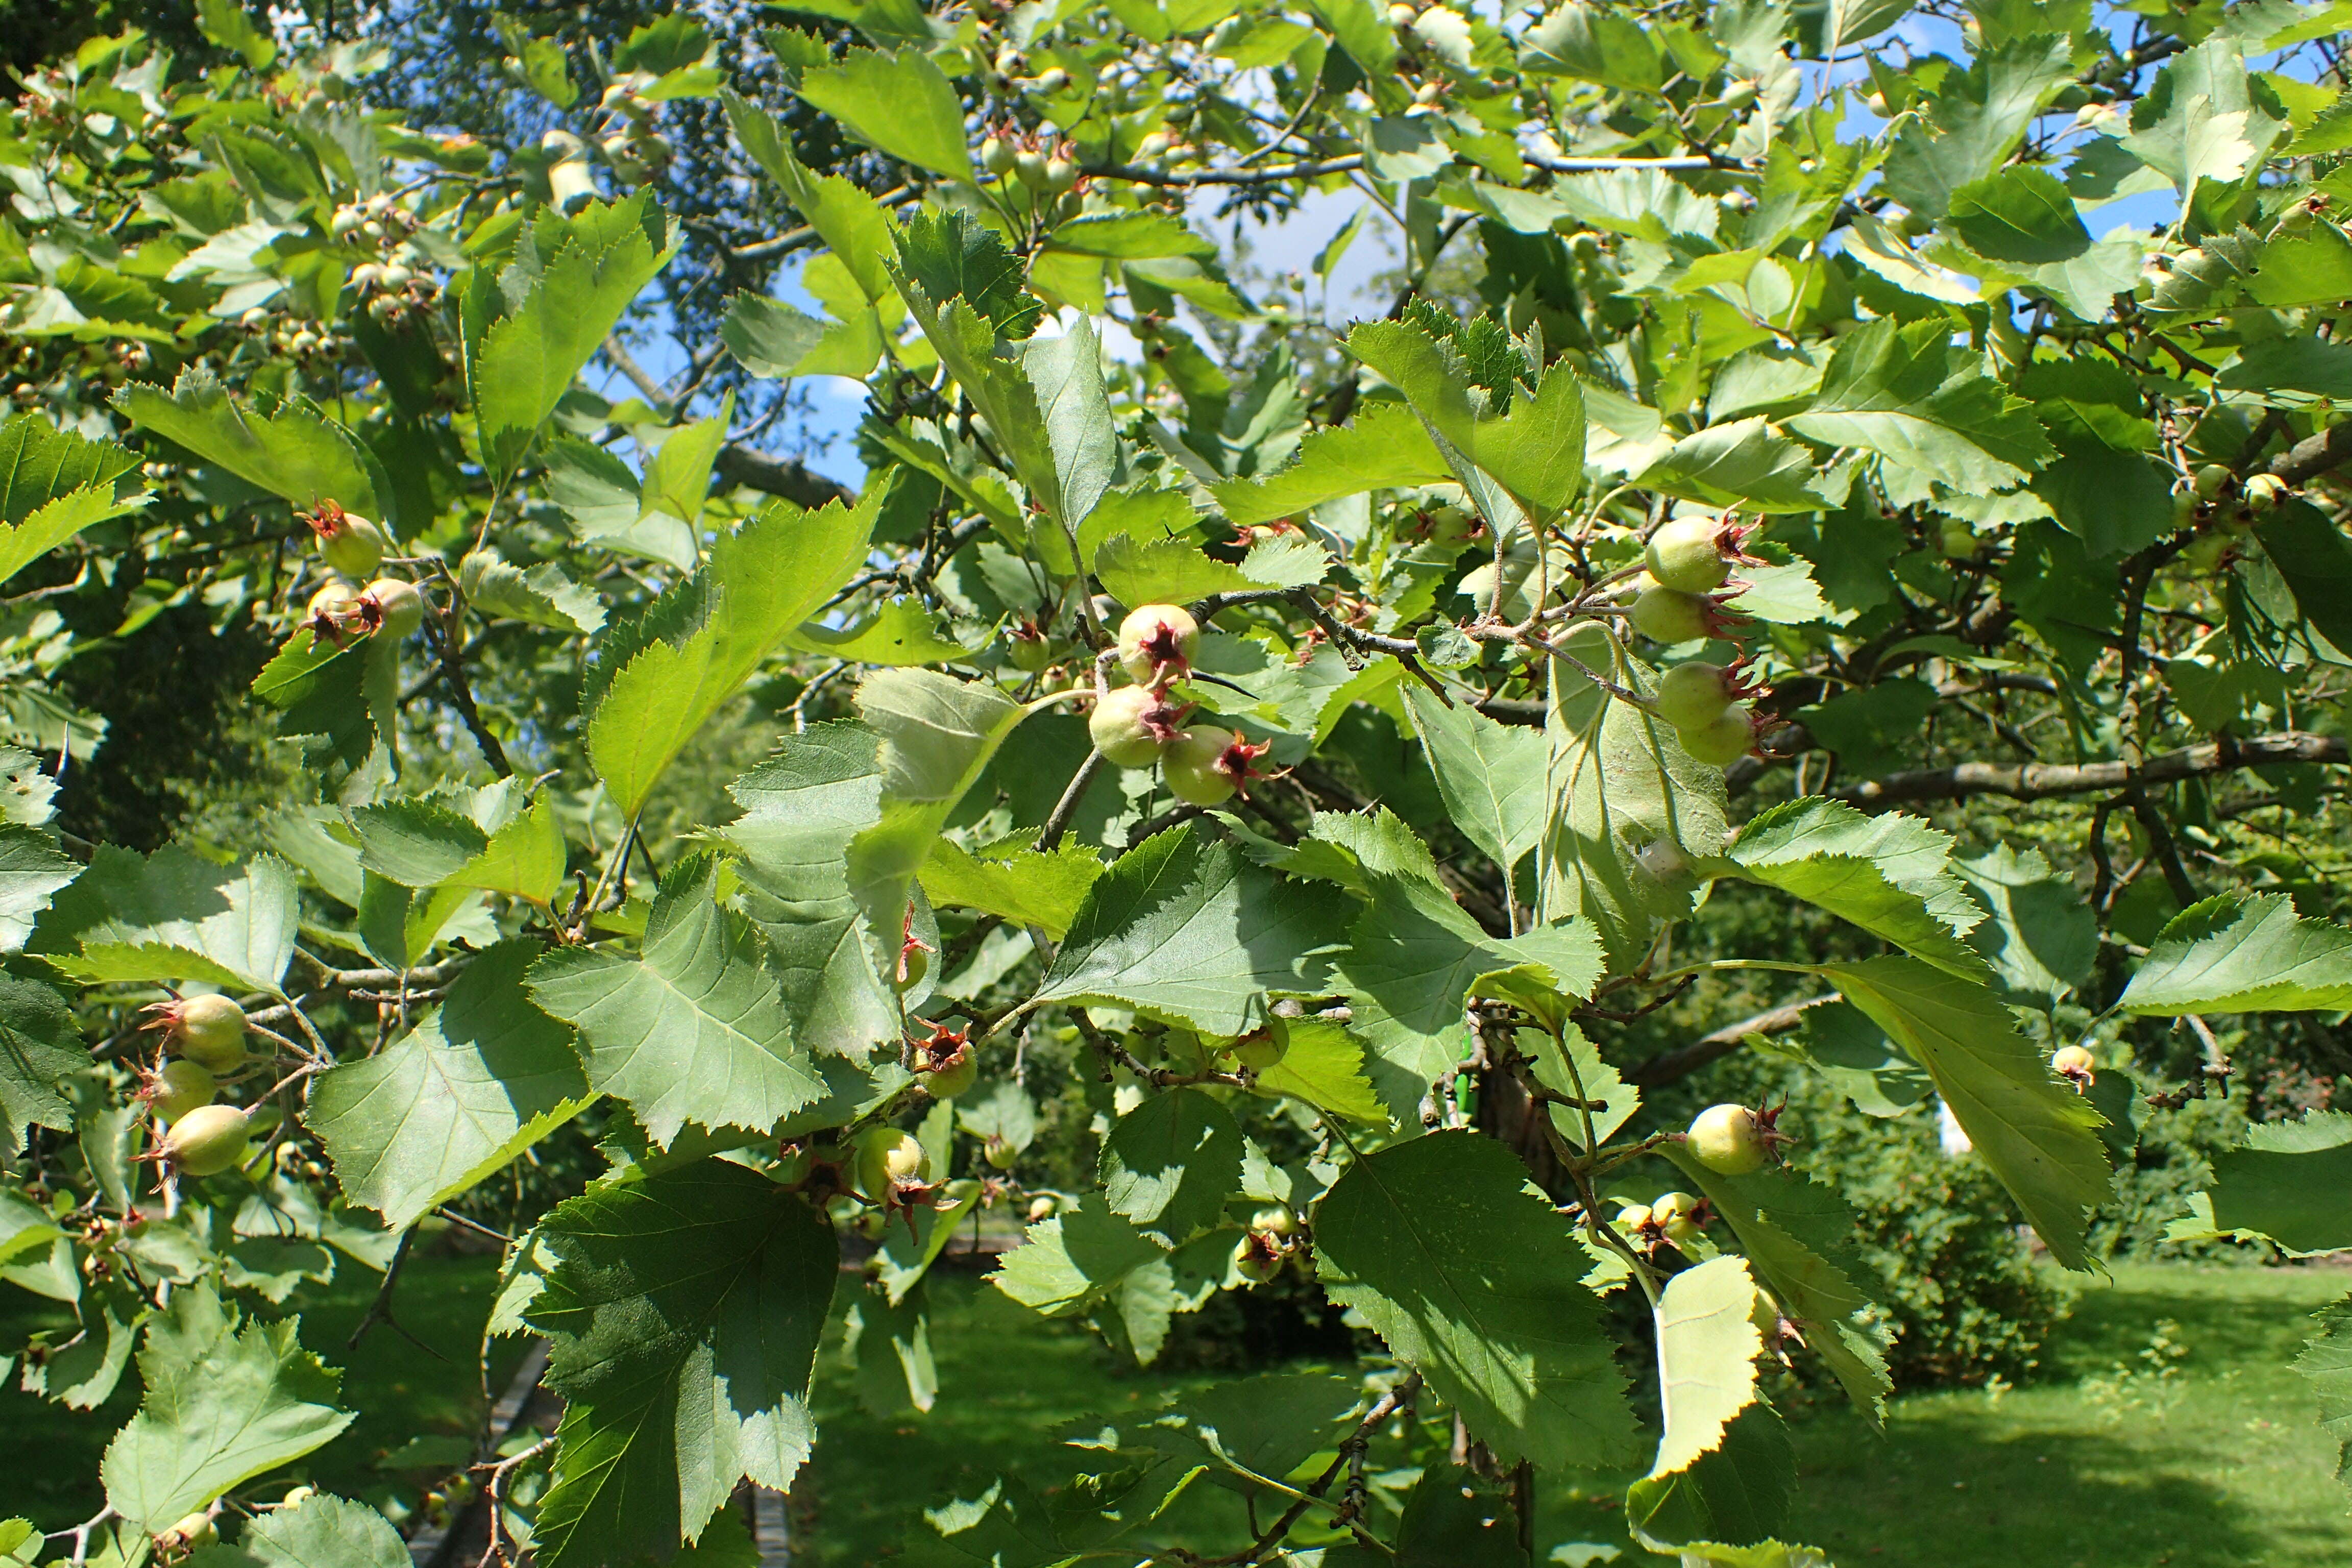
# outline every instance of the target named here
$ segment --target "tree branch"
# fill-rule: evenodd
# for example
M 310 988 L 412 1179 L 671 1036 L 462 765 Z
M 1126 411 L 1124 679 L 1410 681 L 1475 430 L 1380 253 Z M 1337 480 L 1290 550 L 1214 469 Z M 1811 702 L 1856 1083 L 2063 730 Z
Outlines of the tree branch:
M 1647 1089 L 1685 1076 L 1738 1049 L 1749 1033 L 1778 1034 L 1796 1027 L 1808 1010 L 1839 999 L 1835 994 L 1825 994 L 1779 1006 L 1728 1025 L 1686 1045 L 1663 1051 L 1622 1073 L 1626 1082 Z
M 2073 765 L 2030 763 L 2015 765 L 1968 763 L 1943 768 L 1909 771 L 1833 788 L 1825 793 L 1857 805 L 1881 807 L 1918 801 L 1967 798 L 1989 794 L 2025 801 L 2077 794 L 2116 792 L 2126 788 L 2133 774 L 2128 763 L 2118 761 Z M 2159 784 L 2251 767 L 2302 763 L 2343 763 L 2352 760 L 2352 749 L 2342 737 L 2288 731 L 2235 741 L 2224 740 L 2147 758 L 2137 773 L 2143 783 Z
M 713 467 L 719 478 L 730 487 L 748 488 L 782 498 L 812 510 L 835 500 L 847 506 L 856 500 L 856 492 L 843 484 L 813 471 L 797 459 L 777 458 L 732 444 L 720 447 Z
M 2294 487 L 2322 475 L 2352 460 L 2352 420 L 2336 424 L 2294 446 L 2272 460 L 2266 470 Z

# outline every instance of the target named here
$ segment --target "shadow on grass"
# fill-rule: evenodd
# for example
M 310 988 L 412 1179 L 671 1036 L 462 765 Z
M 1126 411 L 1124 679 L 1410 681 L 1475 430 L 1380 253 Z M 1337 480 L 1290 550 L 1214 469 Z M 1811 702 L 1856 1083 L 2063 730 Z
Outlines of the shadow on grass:
M 1897 1420 L 1882 1444 L 1855 1417 L 1825 1414 L 1795 1428 L 1801 1475 L 1792 1532 L 1845 1564 L 1876 1557 L 1902 1564 L 2033 1564 L 2037 1568 L 2105 1568 L 2173 1563 L 2204 1568 L 2290 1568 L 2343 1562 L 2344 1542 L 2307 1542 L 2308 1554 L 2282 1538 L 2276 1521 L 2223 1489 L 2214 1471 L 2219 1455 L 2185 1434 L 2177 1441 L 2159 1428 L 2110 1433 L 2023 1430 L 2009 1412 L 1945 1404 L 1927 1414 Z

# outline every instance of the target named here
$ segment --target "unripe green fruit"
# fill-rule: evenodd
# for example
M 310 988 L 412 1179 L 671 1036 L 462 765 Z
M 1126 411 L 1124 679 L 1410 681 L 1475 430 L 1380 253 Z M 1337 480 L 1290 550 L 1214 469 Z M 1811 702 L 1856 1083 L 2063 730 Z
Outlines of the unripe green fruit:
M 1166 670 L 1181 673 L 1189 668 L 1198 651 L 1200 632 L 1197 621 L 1187 610 L 1173 605 L 1144 605 L 1131 611 L 1121 622 L 1118 633 L 1118 657 L 1122 667 L 1139 685 L 1156 683 Z
M 1236 1243 L 1233 1255 L 1235 1270 L 1244 1279 L 1253 1283 L 1263 1283 L 1274 1278 L 1280 1271 L 1282 1258 L 1279 1249 L 1262 1237 L 1251 1234 Z
M 1646 589 L 1635 599 L 1629 617 L 1635 631 L 1661 644 L 1676 645 L 1700 639 L 1709 635 L 1706 601 L 1698 595 L 1659 584 Z
M 1286 1046 L 1271 1032 L 1267 1031 L 1237 1040 L 1230 1049 L 1236 1061 L 1254 1073 L 1262 1073 L 1277 1066 L 1286 1053 Z
M 1216 765 L 1230 746 L 1238 743 L 1242 738 L 1234 731 L 1211 725 L 1199 725 L 1186 729 L 1161 754 L 1162 773 L 1170 791 L 1184 803 L 1204 807 L 1223 804 L 1236 793 L 1237 781 Z
M 2263 513 L 2273 510 L 2285 500 L 2289 492 L 2287 483 L 2277 475 L 2263 472 L 2248 479 L 2243 488 L 2243 499 L 2248 510 L 2256 513 Z
M 403 580 L 384 578 L 370 582 L 362 596 L 373 601 L 381 617 L 380 629 L 382 634 L 395 640 L 404 638 L 422 626 L 425 611 L 424 598 L 414 584 Z
M 1053 651 L 1049 639 L 1033 628 L 1015 628 L 1006 637 L 1008 657 L 1015 668 L 1030 674 L 1041 673 L 1052 666 Z
M 1414 7 L 1409 5 L 1400 3 L 1389 5 L 1386 11 L 1387 19 L 1393 27 L 1402 28 L 1410 26 L 1415 19 L 1417 14 Z
M 1048 160 L 1045 171 L 1045 188 L 1055 193 L 1067 193 L 1074 187 L 1078 176 L 1077 167 L 1066 160 L 1056 157 Z
M 966 1046 L 947 1066 L 935 1068 L 924 1074 L 920 1080 L 928 1093 L 936 1100 L 951 1100 L 971 1089 L 977 1080 L 978 1066 L 976 1058 Z
M 1970 526 L 1964 521 L 1950 519 L 1943 524 L 1938 534 L 1938 549 L 1946 558 L 1956 561 L 1973 560 L 1979 553 L 1982 542 Z
M 1760 94 L 1759 85 L 1753 79 L 1742 79 L 1728 84 L 1717 101 L 1725 108 L 1736 111 L 1746 109 L 1757 101 Z
M 1117 689 L 1101 697 L 1088 721 L 1089 736 L 1095 749 L 1116 766 L 1144 769 L 1159 759 L 1171 731 L 1173 714 L 1158 693 L 1142 685 Z
M 1660 678 L 1653 701 L 1657 715 L 1677 730 L 1698 729 L 1712 723 L 1734 702 L 1730 672 L 1721 666 L 1696 660 L 1671 667 Z
M 1016 151 L 1005 139 L 992 135 L 983 139 L 980 150 L 980 161 L 988 173 L 1000 178 L 1012 171 L 1015 167 Z
M 1705 726 L 1678 730 L 1675 736 L 1686 753 L 1696 761 L 1717 767 L 1726 767 L 1752 750 L 1755 744 L 1755 731 L 1750 705 L 1736 701 Z
M 1681 847 L 1671 839 L 1660 838 L 1643 846 L 1635 852 L 1634 860 L 1643 872 L 1661 882 L 1675 882 L 1690 875 L 1690 861 Z
M 991 1133 L 983 1144 L 983 1153 L 988 1164 L 999 1171 L 1009 1171 L 1017 1163 L 1019 1152 L 1011 1142 L 1001 1135 Z
M 2200 498 L 2209 501 L 2218 499 L 2228 487 L 2232 477 L 2228 468 L 2219 464 L 2209 464 L 2198 468 L 2193 479 L 2194 489 Z
M 898 1187 L 928 1185 L 931 1173 L 929 1157 L 918 1139 L 896 1128 L 881 1127 L 869 1130 L 859 1138 L 852 1175 L 858 1191 L 870 1201 L 882 1205 L 892 1201 Z
M 1036 79 L 1038 90 L 1048 93 L 1058 93 L 1068 88 L 1071 81 L 1070 74 L 1066 68 L 1055 66 L 1040 72 Z
M 213 1103 L 216 1089 L 215 1074 L 198 1063 L 185 1058 L 166 1062 L 155 1072 L 145 1092 L 154 1116 L 166 1123 L 177 1122 L 192 1111 Z
M 1286 1238 L 1295 1234 L 1297 1227 L 1296 1217 L 1286 1205 L 1262 1208 L 1252 1218 L 1249 1228 L 1253 1233 Z
M 1053 1216 L 1058 1208 L 1058 1204 L 1055 1198 L 1049 1194 L 1042 1194 L 1032 1200 L 1025 1213 L 1026 1222 L 1032 1225 L 1040 1223 Z
M 1690 595 L 1705 594 L 1719 586 L 1728 575 L 1730 566 L 1718 543 L 1723 526 L 1719 518 L 1688 517 L 1668 521 L 1654 532 L 1645 547 L 1645 564 L 1654 580 L 1664 586 Z
M 1650 1226 L 1655 1222 L 1652 1208 L 1647 1205 L 1630 1204 L 1621 1207 L 1614 1222 L 1621 1227 L 1630 1231 L 1638 1231 Z
M 1045 188 L 1046 158 L 1044 153 L 1034 150 L 1023 149 L 1016 152 L 1014 157 L 1014 172 L 1021 183 L 1034 191 L 1041 191 Z
M 2175 490 L 2171 499 L 2171 525 L 2176 530 L 2186 528 L 2193 524 L 2200 500 L 2192 488 Z
M 894 982 L 899 990 L 906 991 L 919 986 L 928 975 L 930 959 L 929 950 L 920 945 L 908 945 L 902 948 L 898 966 L 899 974 Z
M 220 1173 L 240 1163 L 247 1147 L 246 1112 L 233 1106 L 214 1104 L 196 1107 L 170 1126 L 158 1149 L 175 1173 L 204 1178 Z
M 319 1494 L 314 1487 L 303 1485 L 291 1489 L 281 1500 L 279 1506 L 284 1509 L 297 1507 Z
M 1699 1201 L 1689 1194 L 1675 1191 L 1660 1196 L 1650 1206 L 1654 1220 L 1668 1239 L 1679 1243 L 1697 1235 L 1701 1229 L 1695 1218 Z
M 346 583 L 337 580 L 329 583 L 319 589 L 307 603 L 304 620 L 315 620 L 323 615 L 331 618 L 339 618 L 357 599 L 359 591 Z
M 2071 1077 L 2094 1074 L 2095 1068 L 2095 1059 L 2092 1052 L 2085 1047 L 2077 1044 L 2062 1047 L 2053 1054 L 2052 1068 L 2062 1075 Z
M 1746 1175 L 1764 1168 L 1769 1153 L 1764 1129 L 1754 1111 L 1736 1104 L 1716 1104 L 1702 1111 L 1689 1126 L 1687 1146 L 1693 1156 L 1710 1171 L 1727 1175 Z
M 384 553 L 386 540 L 381 530 L 371 519 L 336 508 L 329 510 L 323 509 L 313 524 L 317 552 L 331 570 L 351 580 L 364 580 L 375 571 Z
M 2200 574 L 2209 574 L 2220 570 L 2236 547 L 2236 541 L 2224 531 L 2201 534 L 2192 539 L 2181 552 L 2180 559 L 2191 571 Z
M 215 1544 L 218 1540 L 216 1526 L 209 1513 L 199 1511 L 186 1515 L 155 1537 L 158 1544 L 185 1549 Z
M 219 994 L 197 994 L 184 998 L 167 1010 L 172 1024 L 166 1045 L 180 1056 L 217 1075 L 232 1071 L 246 1061 L 247 1016 L 234 998 Z

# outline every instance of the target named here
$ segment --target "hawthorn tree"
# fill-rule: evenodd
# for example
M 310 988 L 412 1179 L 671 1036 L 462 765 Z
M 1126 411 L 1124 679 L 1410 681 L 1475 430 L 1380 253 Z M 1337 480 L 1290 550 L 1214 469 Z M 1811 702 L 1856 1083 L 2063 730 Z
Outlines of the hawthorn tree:
M 0 796 L 0 1262 L 74 1321 L 13 1350 L 26 1394 L 89 1411 L 136 1371 L 142 1402 L 106 1448 L 99 1515 L 0 1525 L 17 1561 L 404 1563 L 385 1514 L 293 1483 L 353 1416 L 287 1304 L 339 1270 L 382 1278 L 363 1330 L 393 1323 L 418 1226 L 446 1220 L 505 1247 L 489 1335 L 542 1342 L 557 1430 L 496 1427 L 399 1520 L 558 1567 L 740 1552 L 740 1484 L 787 1489 L 815 1442 L 808 1384 L 827 1321 L 846 1314 L 862 1381 L 919 1410 L 937 1398 L 925 1275 L 969 1220 L 1025 1226 L 993 1286 L 1149 1364 L 1179 1315 L 1283 1277 L 1377 1337 L 1357 1376 L 1271 1373 L 1088 1426 L 1060 1460 L 909 1524 L 910 1562 L 1529 1563 L 1540 1477 L 1654 1459 L 1624 1498 L 1633 1542 L 1682 1563 L 1818 1563 L 1782 1536 L 1794 1465 L 1759 1367 L 1790 1363 L 1878 1418 L 1890 1383 L 1847 1212 L 1774 1108 L 1726 1103 L 1664 1123 L 1643 1093 L 1758 1045 L 1886 1115 L 1935 1096 L 2057 1264 L 2092 1268 L 2086 1227 L 2147 1119 L 2221 1080 L 2270 1014 L 2352 1010 L 2352 932 L 2334 921 L 2352 555 L 2342 531 L 2352 279 L 2337 11 L 2315 5 L 1559 5 L 1516 15 L 1339 0 L 950 5 L 804 0 L 746 57 L 681 12 L 616 36 L 497 25 L 539 135 L 502 145 L 383 108 L 368 22 L 283 37 L 205 0 L 208 65 L 129 31 L 31 71 L 0 135 L 9 421 L 0 428 L 9 791 Z M 250 694 L 300 765 L 246 849 L 93 844 L 54 820 L 56 777 L 120 741 L 59 693 L 71 659 L 140 638 L 168 610 L 276 644 Z M 2348 1120 L 2318 1110 L 2228 1154 L 2176 1234 L 2343 1249 Z M 1234 234 L 1338 197 L 1392 235 L 1404 284 L 1379 318 L 1328 326 L 1295 279 L 1260 290 L 1228 267 Z M 760 446 L 791 379 L 862 381 L 855 492 Z M 687 263 L 666 190 L 725 210 L 664 128 L 720 115 L 778 232 L 715 227 Z M 1709 901 L 1772 899 L 1839 922 L 1822 950 L 1727 948 Z M 1738 982 L 1778 1000 L 1675 1050 L 1635 1052 L 1642 1019 Z M 1075 1191 L 1041 1174 L 1038 1104 L 1076 1084 L 1096 1117 Z M 1180 1551 L 1155 1533 L 1170 1498 L 1214 1489 L 1225 1536 Z M 2334 1415 L 2350 1401 L 2341 1307 L 2306 1360 Z M 785 259 L 822 316 L 747 286 Z M 2185 1050 L 2190 1087 L 2147 1092 Z

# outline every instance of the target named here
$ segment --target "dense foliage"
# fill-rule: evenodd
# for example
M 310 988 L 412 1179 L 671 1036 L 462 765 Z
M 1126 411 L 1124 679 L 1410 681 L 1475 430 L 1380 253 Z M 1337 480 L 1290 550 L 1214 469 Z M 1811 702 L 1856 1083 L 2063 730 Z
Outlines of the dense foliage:
M 0 341 L 16 415 L 1 425 L 0 1275 L 60 1310 L 14 1357 L 24 1394 L 89 1411 L 136 1378 L 94 1518 L 0 1523 L 18 1561 L 400 1564 L 428 1532 L 550 1566 L 744 1557 L 739 1488 L 787 1489 L 813 1449 L 812 1362 L 844 1316 L 867 1395 L 932 1408 L 927 1276 L 952 1241 L 999 1240 L 995 1289 L 1149 1366 L 1186 1317 L 1266 1300 L 1352 1373 L 1266 1372 L 1073 1432 L 1062 1465 L 961 1500 L 908 1478 L 910 1562 L 1526 1564 L 1546 1553 L 1538 1475 L 1654 1461 L 1624 1497 L 1631 1546 L 1686 1563 L 1790 1564 L 1785 1366 L 1877 1419 L 1895 1379 L 2023 1376 L 2053 1298 L 2011 1227 L 2072 1270 L 2124 1244 L 2344 1250 L 2352 1118 L 2329 1110 L 2352 970 L 2339 894 L 2352 450 L 2352 237 L 2338 7 L 1872 1 L 1465 8 L 1278 0 L 794 1 L 779 26 L 594 5 L 554 18 L 409 5 L 273 34 L 230 0 L 202 0 L 200 44 L 105 28 L 35 69 L 0 128 Z M 541 1341 L 560 1426 L 493 1425 L 429 1489 L 353 1501 L 297 1483 L 352 1417 L 293 1307 L 340 1269 L 382 1279 L 365 1331 L 397 1327 L 403 1263 L 450 1226 L 504 1248 L 490 1337 Z M 785 455 L 818 376 L 863 384 L 854 488 Z M 1402 258 L 1393 302 L 1334 326 L 1318 301 L 1368 232 Z M 1252 234 L 1348 210 L 1303 277 L 1245 270 Z M 2305 1358 L 2331 1422 L 2352 1409 L 2345 1307 Z M 1220 1501 L 1221 1540 L 1178 1549 L 1155 1526 L 1188 1489 Z M 1795 1106 L 1738 1093 L 1801 1073 Z

